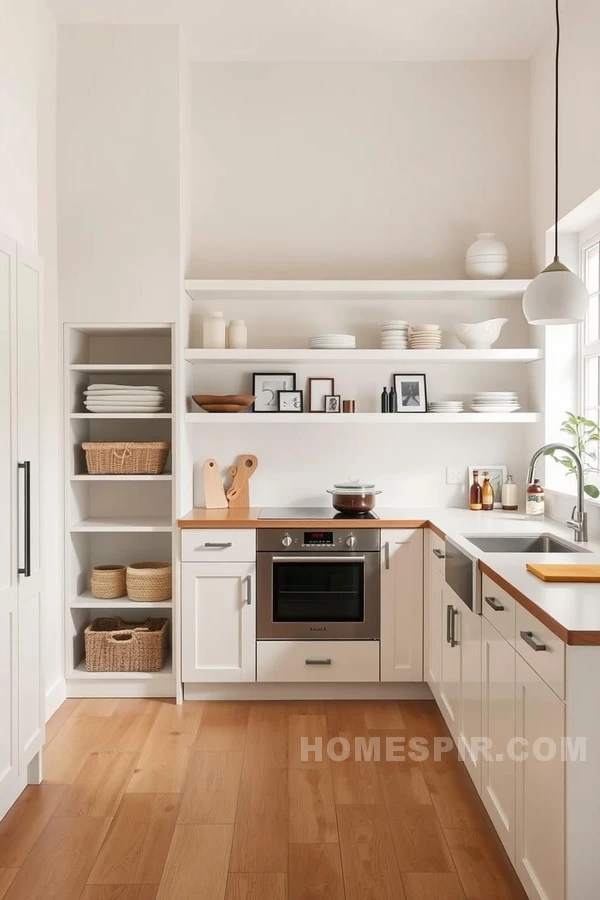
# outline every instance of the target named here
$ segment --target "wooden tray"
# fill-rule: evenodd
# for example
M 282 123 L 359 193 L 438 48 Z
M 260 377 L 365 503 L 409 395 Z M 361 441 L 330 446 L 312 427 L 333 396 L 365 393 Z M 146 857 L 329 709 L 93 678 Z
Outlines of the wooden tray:
M 600 583 L 600 565 L 584 564 L 580 565 L 558 564 L 534 564 L 526 563 L 526 569 L 540 579 L 546 582 L 579 583 Z

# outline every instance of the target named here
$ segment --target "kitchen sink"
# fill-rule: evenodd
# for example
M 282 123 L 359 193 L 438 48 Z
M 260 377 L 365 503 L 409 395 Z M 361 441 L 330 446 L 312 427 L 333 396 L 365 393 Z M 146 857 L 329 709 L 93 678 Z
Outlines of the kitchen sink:
M 495 553 L 586 553 L 590 551 L 580 545 L 560 539 L 550 534 L 541 534 L 537 535 L 496 535 L 478 536 L 462 535 L 468 540 L 484 552 Z

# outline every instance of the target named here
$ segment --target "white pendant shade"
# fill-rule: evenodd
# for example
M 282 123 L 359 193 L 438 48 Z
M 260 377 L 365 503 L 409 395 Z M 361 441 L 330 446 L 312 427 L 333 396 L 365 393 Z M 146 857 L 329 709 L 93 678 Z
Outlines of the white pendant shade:
M 558 261 L 556 260 L 535 278 L 526 290 L 523 297 L 523 311 L 528 323 L 536 325 L 557 325 L 577 323 L 583 321 L 587 311 L 589 299 L 587 290 L 581 279 Z

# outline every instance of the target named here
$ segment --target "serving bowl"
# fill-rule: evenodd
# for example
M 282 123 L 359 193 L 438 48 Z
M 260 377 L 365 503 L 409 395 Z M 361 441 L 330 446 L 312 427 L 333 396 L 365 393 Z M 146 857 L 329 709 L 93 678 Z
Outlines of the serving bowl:
M 249 407 L 256 399 L 254 395 L 192 395 L 193 401 L 205 411 L 213 413 L 232 413 L 239 412 Z
M 468 349 L 490 349 L 494 343 L 498 340 L 503 326 L 509 321 L 505 318 L 498 318 L 476 323 L 458 323 L 453 325 L 455 333 L 459 341 Z

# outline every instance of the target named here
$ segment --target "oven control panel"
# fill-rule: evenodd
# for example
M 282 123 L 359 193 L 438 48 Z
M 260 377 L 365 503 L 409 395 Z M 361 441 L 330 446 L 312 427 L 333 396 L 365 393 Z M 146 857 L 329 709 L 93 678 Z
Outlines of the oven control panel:
M 257 530 L 257 551 L 299 552 L 298 551 L 321 553 L 333 550 L 337 553 L 342 552 L 351 553 L 356 552 L 379 551 L 381 541 L 379 529 L 373 528 L 352 530 L 348 528 L 338 528 L 323 530 L 312 529 L 308 530 L 298 529 L 280 530 L 269 528 Z
M 318 546 L 329 546 L 327 547 L 335 546 L 334 539 L 334 531 L 310 531 L 304 533 L 303 547 Z

